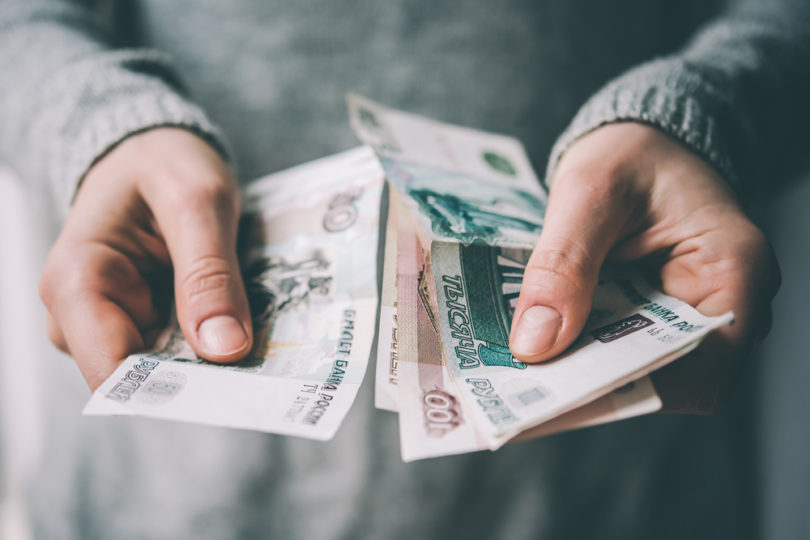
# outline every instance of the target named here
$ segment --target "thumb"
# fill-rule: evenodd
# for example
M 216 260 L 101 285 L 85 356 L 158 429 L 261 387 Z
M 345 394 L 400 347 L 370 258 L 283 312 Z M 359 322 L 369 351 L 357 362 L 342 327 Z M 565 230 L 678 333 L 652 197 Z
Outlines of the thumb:
M 583 328 L 591 308 L 601 266 L 609 250 L 619 239 L 628 225 L 633 206 L 633 198 L 624 184 L 601 176 L 591 177 L 579 175 L 558 176 L 551 192 L 543 231 L 526 267 L 519 299 L 512 322 L 510 348 L 515 357 L 526 362 L 544 361 L 562 353 L 577 337 Z
M 191 183 L 179 182 L 175 185 L 144 194 L 166 242 L 173 266 L 176 307 L 179 324 L 188 342 L 198 355 L 214 362 L 233 362 L 242 359 L 251 350 L 253 337 L 249 307 L 239 268 L 236 248 L 239 208 L 238 192 L 232 179 L 226 175 L 219 174 Z

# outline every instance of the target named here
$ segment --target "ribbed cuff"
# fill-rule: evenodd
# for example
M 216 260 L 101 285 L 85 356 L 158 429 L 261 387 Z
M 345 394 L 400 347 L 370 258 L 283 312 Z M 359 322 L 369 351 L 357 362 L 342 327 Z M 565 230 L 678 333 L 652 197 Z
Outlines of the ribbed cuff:
M 149 51 L 127 51 L 108 55 L 104 66 L 93 65 L 87 67 L 97 72 L 98 77 L 91 77 L 92 82 L 85 90 L 65 123 L 58 147 L 54 149 L 50 177 L 61 208 L 67 211 L 83 178 L 93 165 L 116 146 L 130 136 L 158 127 L 177 127 L 189 130 L 208 142 L 226 161 L 231 162 L 231 153 L 224 137 L 202 110 L 181 94 L 182 90 L 171 74 L 169 62 L 163 55 Z
M 610 83 L 590 98 L 577 114 L 572 122 L 555 143 L 547 167 L 545 182 L 549 187 L 557 165 L 564 152 L 579 138 L 599 127 L 611 123 L 627 121 L 635 121 L 655 127 L 677 140 L 707 161 L 739 192 L 742 188 L 738 164 L 731 159 L 732 147 L 744 136 L 745 128 L 726 99 L 716 92 L 708 81 L 681 59 L 669 58 L 654 61 L 631 70 Z

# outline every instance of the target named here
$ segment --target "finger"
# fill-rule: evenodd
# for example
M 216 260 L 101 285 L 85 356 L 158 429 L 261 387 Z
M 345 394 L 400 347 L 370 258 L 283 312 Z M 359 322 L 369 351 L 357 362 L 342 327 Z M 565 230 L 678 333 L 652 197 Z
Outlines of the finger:
M 184 180 L 166 183 L 157 190 L 152 185 L 145 188 L 144 195 L 165 238 L 174 268 L 176 306 L 179 324 L 190 345 L 201 356 L 214 362 L 232 362 L 242 359 L 250 350 L 253 338 L 249 308 L 239 269 L 236 248 L 238 209 L 238 196 L 233 180 L 208 172 L 200 172 L 199 181 L 191 184 Z
M 139 331 L 139 320 L 146 324 L 157 320 L 151 308 L 150 296 L 137 272 L 127 258 L 113 248 L 96 242 L 86 242 L 82 246 L 66 243 L 61 236 L 49 255 L 39 286 L 40 295 L 48 310 L 47 320 L 49 336 L 57 347 L 73 356 L 85 379 L 93 390 L 115 370 L 121 360 L 145 346 Z
M 63 333 L 59 325 L 56 320 L 50 312 L 48 312 L 46 318 L 47 333 L 49 338 L 53 345 L 66 354 L 70 354 L 70 351 Z
M 552 190 L 543 230 L 537 245 L 527 265 L 511 331 L 510 346 L 513 354 L 522 361 L 533 362 L 546 360 L 560 353 L 573 342 L 582 329 L 590 310 L 601 266 L 608 252 L 629 224 L 637 204 L 637 198 L 625 182 L 602 179 L 599 175 L 589 177 L 583 174 L 573 174 L 566 177 L 558 175 Z
M 751 291 L 751 279 L 745 271 L 736 271 L 724 278 L 724 285 L 699 303 L 695 308 L 705 315 L 715 316 L 730 312 L 735 314 L 734 324 L 719 329 L 707 337 L 695 351 L 655 372 L 652 379 L 662 401 L 662 412 L 671 413 L 706 415 L 716 412 L 726 400 L 729 391 L 735 384 L 735 377 L 739 371 L 732 368 L 746 353 L 753 341 L 758 340 L 770 316 L 770 297 L 766 300 Z
M 144 344 L 140 333 L 128 314 L 112 300 L 92 291 L 86 291 L 80 294 L 72 294 L 57 301 L 54 316 L 61 322 L 66 344 L 88 384 L 93 392 L 113 372 L 122 360 L 135 351 L 143 349 Z
M 729 375 L 735 372 L 730 367 L 744 348 L 742 342 L 750 342 L 743 327 L 747 326 L 749 303 L 741 295 L 747 295 L 747 291 L 742 291 L 739 284 L 742 280 L 736 276 L 726 276 L 724 280 L 724 286 L 712 293 L 695 307 L 704 315 L 715 316 L 733 311 L 738 318 L 733 325 L 719 329 L 707 337 L 696 350 L 668 365 L 652 374 L 652 380 L 662 401 L 661 412 L 672 413 L 706 415 L 716 412 L 725 399 L 730 384 Z M 666 293 L 668 288 L 665 280 L 663 284 Z
M 734 233 L 705 234 L 699 243 L 695 241 L 685 242 L 674 251 L 674 258 L 661 268 L 661 287 L 664 292 L 688 302 L 705 315 L 716 316 L 732 311 L 735 317 L 734 324 L 720 329 L 717 333 L 724 338 L 730 348 L 747 349 L 750 344 L 764 334 L 769 324 L 771 302 L 778 289 L 780 280 L 778 264 L 763 234 L 747 221 L 736 227 Z
M 694 284 L 696 280 L 709 286 L 709 292 L 696 302 L 696 309 L 705 315 L 715 316 L 733 312 L 736 318 L 732 325 L 721 328 L 706 338 L 697 350 L 653 374 L 653 381 L 663 403 L 662 412 L 697 414 L 709 414 L 716 411 L 724 401 L 739 371 L 733 368 L 749 350 L 751 344 L 767 333 L 771 317 L 770 303 L 779 286 L 779 268 L 763 236 L 757 230 L 749 229 L 748 233 L 718 243 L 712 251 L 728 250 L 728 255 L 699 266 L 696 274 L 684 279 L 676 264 L 664 266 L 662 270 L 662 284 L 664 292 L 686 298 L 687 288 L 700 292 L 701 287 Z
M 159 325 L 166 315 L 155 307 L 153 291 L 131 259 L 124 253 L 104 243 L 86 241 L 81 244 L 57 244 L 52 251 L 42 279 L 42 290 L 48 290 L 50 298 L 57 295 L 54 290 L 67 292 L 71 298 L 92 291 L 117 304 L 132 320 L 136 327 L 142 330 Z M 59 328 L 62 321 L 54 316 L 54 323 Z

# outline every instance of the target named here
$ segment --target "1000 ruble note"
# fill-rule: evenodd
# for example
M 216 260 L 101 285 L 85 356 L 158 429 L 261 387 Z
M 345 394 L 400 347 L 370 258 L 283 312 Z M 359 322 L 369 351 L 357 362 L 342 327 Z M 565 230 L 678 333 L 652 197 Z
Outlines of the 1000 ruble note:
M 706 317 L 685 303 L 656 291 L 629 271 L 604 272 L 598 284 L 590 316 L 580 337 L 565 353 L 545 363 L 528 365 L 515 359 L 509 349 L 509 334 L 520 281 L 531 251 L 509 248 L 435 243 L 431 253 L 437 288 L 438 314 L 447 366 L 468 412 L 493 450 L 525 430 L 586 404 L 659 368 L 691 350 L 712 330 L 731 322 L 733 316 Z

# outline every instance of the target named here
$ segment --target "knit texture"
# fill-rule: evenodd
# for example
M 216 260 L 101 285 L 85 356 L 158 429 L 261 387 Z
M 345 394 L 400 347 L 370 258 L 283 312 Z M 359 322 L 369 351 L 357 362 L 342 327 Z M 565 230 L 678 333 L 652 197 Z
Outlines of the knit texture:
M 765 177 L 772 182 L 782 168 L 779 162 L 791 161 L 801 151 L 810 109 L 807 98 L 810 90 L 810 3 L 796 0 L 775 0 L 770 2 L 740 2 L 726 16 L 707 25 L 676 55 L 652 61 L 632 69 L 609 83 L 587 101 L 554 145 L 547 165 L 546 180 L 549 185 L 561 156 L 576 140 L 598 127 L 613 122 L 634 121 L 651 125 L 677 140 L 710 163 L 745 200 L 755 191 L 761 192 Z
M 632 70 L 613 81 L 589 99 L 554 145 L 548 164 L 545 179 L 550 184 L 561 155 L 579 138 L 599 127 L 614 122 L 631 121 L 643 123 L 655 127 L 679 141 L 710 163 L 739 191 L 740 183 L 736 169 L 732 162 L 725 132 L 738 128 L 739 119 L 734 115 L 730 104 L 697 73 L 678 57 L 651 62 Z
M 102 29 L 74 6 L 57 3 L 26 3 L 0 11 L 0 40 L 4 52 L 0 56 L 0 70 L 13 84 L 5 84 L 0 109 L 0 158 L 12 164 L 24 178 L 48 181 L 61 212 L 66 213 L 82 179 L 92 165 L 127 137 L 157 127 L 178 127 L 188 129 L 208 142 L 228 161 L 230 155 L 226 140 L 201 109 L 190 100 L 168 55 L 154 50 L 144 49 L 113 50 L 105 47 Z

